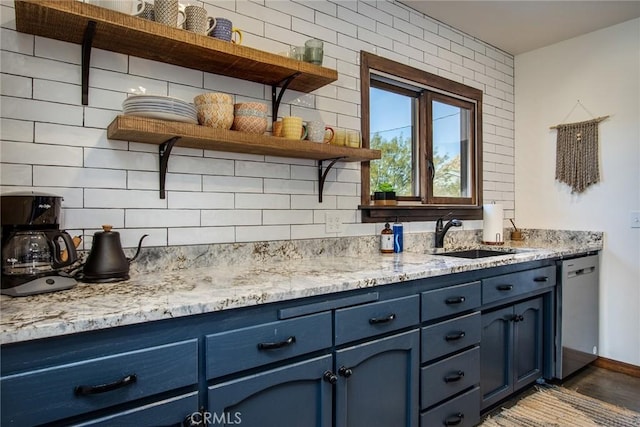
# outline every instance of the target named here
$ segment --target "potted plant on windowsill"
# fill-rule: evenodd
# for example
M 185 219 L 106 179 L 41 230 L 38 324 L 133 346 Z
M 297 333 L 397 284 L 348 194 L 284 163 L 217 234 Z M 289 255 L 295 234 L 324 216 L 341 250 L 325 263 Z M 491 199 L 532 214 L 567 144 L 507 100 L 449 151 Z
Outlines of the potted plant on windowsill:
M 396 205 L 397 203 L 395 189 L 390 183 L 384 182 L 378 185 L 377 189 L 374 193 L 373 197 L 374 205 Z

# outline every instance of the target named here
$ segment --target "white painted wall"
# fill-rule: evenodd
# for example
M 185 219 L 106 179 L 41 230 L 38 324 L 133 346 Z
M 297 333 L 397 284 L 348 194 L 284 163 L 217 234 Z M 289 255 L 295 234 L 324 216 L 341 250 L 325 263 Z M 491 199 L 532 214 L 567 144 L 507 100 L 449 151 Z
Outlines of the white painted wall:
M 101 224 L 110 223 L 120 230 L 124 246 L 135 246 L 143 233 L 151 235 L 144 244 L 157 246 L 332 237 L 338 234 L 325 232 L 325 212 L 339 212 L 345 224 L 344 236 L 377 234 L 383 225 L 360 223 L 360 164 L 340 164 L 329 173 L 322 205 L 318 203 L 317 170 L 314 161 L 174 148 L 167 178 L 168 198 L 159 200 L 157 145 L 107 140 L 105 128 L 120 111 L 128 90 L 143 85 L 149 93 L 169 95 L 189 100 L 201 92 L 220 91 L 235 94 L 235 101 L 270 101 L 271 88 L 263 85 L 95 49 L 91 58 L 89 106 L 80 105 L 80 46 L 16 32 L 13 1 L 0 0 L 1 49 L 1 191 L 32 189 L 64 196 L 64 226 L 72 233 L 85 235 L 85 246 Z M 320 119 L 333 126 L 360 129 L 359 50 L 365 50 L 484 90 L 484 198 L 504 204 L 506 218 L 513 214 L 514 197 L 513 118 L 513 57 L 394 1 L 373 2 L 312 0 L 286 1 L 209 0 L 202 2 L 211 15 L 229 17 L 244 33 L 244 45 L 277 54 L 314 36 L 325 41 L 325 66 L 338 70 L 339 80 L 310 94 L 286 92 L 279 115 L 299 115 L 307 120 Z M 405 224 L 406 232 L 433 231 L 434 222 Z M 465 228 L 478 228 L 480 221 L 465 223 Z
M 521 227 L 604 231 L 605 240 L 601 266 L 600 344 L 602 356 L 640 366 L 640 228 L 630 228 L 630 211 L 640 211 L 640 19 L 630 21 L 515 57 L 516 118 L 516 219 Z M 587 120 L 592 117 L 579 106 L 565 119 L 578 100 L 595 116 L 611 116 L 599 125 L 601 181 L 579 195 L 572 195 L 568 186 L 554 181 L 556 132 L 548 128 L 555 124 Z

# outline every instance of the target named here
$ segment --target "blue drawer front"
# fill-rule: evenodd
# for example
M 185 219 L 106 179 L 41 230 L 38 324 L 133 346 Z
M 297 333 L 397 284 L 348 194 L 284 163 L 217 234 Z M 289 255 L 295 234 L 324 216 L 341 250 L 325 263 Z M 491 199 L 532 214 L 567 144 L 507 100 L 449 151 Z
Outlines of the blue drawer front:
M 278 361 L 330 347 L 332 343 L 332 324 L 330 312 L 326 312 L 294 319 L 279 321 L 205 336 L 206 348 L 206 375 L 209 379 Z
M 163 400 L 139 407 L 126 411 L 119 412 L 110 416 L 103 417 L 78 424 L 72 424 L 73 427 L 155 427 L 162 426 L 181 425 L 186 418 L 192 419 L 196 422 L 202 418 L 198 412 L 198 392 L 191 393 Z
M 425 409 L 443 400 L 472 386 L 479 384 L 480 380 L 480 354 L 479 347 L 475 347 L 471 349 L 428 366 L 421 369 L 421 408 Z
M 556 282 L 556 270 L 555 266 L 550 266 L 524 271 L 498 276 L 482 280 L 482 303 L 486 304 L 532 292 L 549 288 L 555 286 Z
M 429 427 L 449 425 L 459 427 L 472 427 L 477 426 L 480 420 L 480 391 L 477 386 L 471 390 L 420 415 L 420 427 Z
M 480 342 L 481 332 L 481 323 L 480 312 L 474 312 L 474 313 L 442 322 L 426 327 L 422 329 L 421 350 L 421 359 L 423 363 L 456 351 L 472 346 Z
M 34 425 L 58 420 L 174 389 L 198 383 L 198 346 L 197 339 L 186 341 L 132 351 L 8 376 L 0 379 L 2 419 L 2 425 Z M 113 384 L 135 374 L 135 381 L 125 381 L 125 386 L 94 394 L 76 395 L 76 388 L 80 386 L 91 387 L 108 384 Z
M 336 346 L 358 339 L 362 339 L 419 324 L 419 295 L 412 296 L 336 310 L 335 317 L 335 336 Z
M 481 283 L 478 281 L 425 292 L 422 293 L 422 321 L 426 321 L 436 319 L 442 317 L 454 315 L 470 310 L 477 309 L 481 304 Z

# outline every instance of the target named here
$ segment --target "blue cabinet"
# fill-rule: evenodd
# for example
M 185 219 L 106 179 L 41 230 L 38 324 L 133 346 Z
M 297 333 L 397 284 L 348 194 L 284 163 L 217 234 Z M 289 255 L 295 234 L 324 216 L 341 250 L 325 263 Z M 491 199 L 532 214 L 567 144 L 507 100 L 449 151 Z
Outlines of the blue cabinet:
M 406 332 L 341 349 L 336 352 L 336 367 L 339 378 L 336 384 L 336 427 L 361 427 L 382 426 L 417 427 L 418 421 L 419 380 L 418 376 L 419 362 L 419 329 Z

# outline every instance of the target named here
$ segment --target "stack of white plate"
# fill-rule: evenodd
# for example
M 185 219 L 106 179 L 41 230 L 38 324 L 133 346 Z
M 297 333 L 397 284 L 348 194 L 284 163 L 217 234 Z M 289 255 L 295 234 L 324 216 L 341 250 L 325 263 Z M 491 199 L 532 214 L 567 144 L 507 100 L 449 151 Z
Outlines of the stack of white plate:
M 174 121 L 185 122 L 194 124 L 198 124 L 197 111 L 194 105 L 180 99 L 166 96 L 152 95 L 134 95 L 127 98 L 123 103 L 123 111 L 125 115 L 132 115 Z

